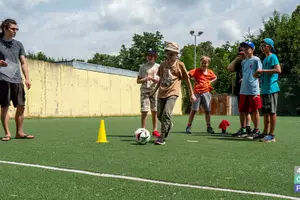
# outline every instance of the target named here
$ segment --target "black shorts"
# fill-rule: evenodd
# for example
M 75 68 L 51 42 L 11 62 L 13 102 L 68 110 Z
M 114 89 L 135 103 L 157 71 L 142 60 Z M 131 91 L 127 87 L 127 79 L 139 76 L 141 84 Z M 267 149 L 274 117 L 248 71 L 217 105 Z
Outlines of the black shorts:
M 12 101 L 14 106 L 15 107 L 19 106 L 17 105 L 25 106 L 25 95 L 24 84 L 22 83 L 11 83 L 4 81 L 0 81 L 0 103 L 1 107 L 6 107 L 10 106 L 10 101 Z
M 265 94 L 261 95 L 262 97 L 262 112 L 265 113 L 269 113 L 276 114 L 277 110 L 278 100 L 278 93 L 273 93 L 271 94 Z

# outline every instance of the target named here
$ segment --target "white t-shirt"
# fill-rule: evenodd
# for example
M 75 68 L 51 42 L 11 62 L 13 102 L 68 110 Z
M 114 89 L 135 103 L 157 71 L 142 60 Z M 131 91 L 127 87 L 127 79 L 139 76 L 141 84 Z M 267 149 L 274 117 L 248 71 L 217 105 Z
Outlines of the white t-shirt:
M 142 78 L 149 77 L 151 77 L 157 80 L 159 80 L 159 77 L 157 76 L 157 72 L 159 68 L 160 65 L 156 63 L 152 64 L 153 63 L 145 63 L 140 67 L 138 76 Z M 156 83 L 150 80 L 149 80 L 144 83 L 142 83 L 141 88 L 142 89 L 154 89 L 156 87 Z

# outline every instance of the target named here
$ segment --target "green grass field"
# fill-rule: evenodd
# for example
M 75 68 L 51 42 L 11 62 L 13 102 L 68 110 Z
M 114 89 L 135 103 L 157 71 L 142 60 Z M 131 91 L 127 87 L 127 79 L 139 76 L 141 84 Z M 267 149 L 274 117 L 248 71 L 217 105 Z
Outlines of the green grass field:
M 300 118 L 284 117 L 278 117 L 277 136 L 277 143 L 261 143 L 256 141 L 206 134 L 204 116 L 197 116 L 193 128 L 194 133 L 190 135 L 183 134 L 188 116 L 173 116 L 174 126 L 165 146 L 157 146 L 152 143 L 145 145 L 136 145 L 133 134 L 140 124 L 140 117 L 77 118 L 73 119 L 26 119 L 25 124 L 25 131 L 36 136 L 35 140 L 12 140 L 8 142 L 0 142 L 0 161 L 9 161 L 88 171 L 93 172 L 128 176 L 162 181 L 247 191 L 272 193 L 300 198 L 300 193 L 294 193 L 294 166 L 300 166 Z M 255 195 L 187 188 L 134 181 L 100 177 L 21 166 L 0 163 L 0 199 L 106 199 L 209 199 L 264 199 L 279 199 Z M 222 119 L 228 119 L 231 124 L 228 131 L 235 132 L 239 127 L 238 117 L 232 116 L 213 116 L 213 126 L 217 132 L 221 131 L 217 127 Z M 103 144 L 96 143 L 100 119 L 105 119 L 106 132 L 109 143 Z M 14 133 L 14 122 L 11 120 L 11 129 Z M 148 127 L 152 127 L 149 118 Z M 3 135 L 2 128 L 0 134 Z M 190 140 L 198 142 L 188 142 Z

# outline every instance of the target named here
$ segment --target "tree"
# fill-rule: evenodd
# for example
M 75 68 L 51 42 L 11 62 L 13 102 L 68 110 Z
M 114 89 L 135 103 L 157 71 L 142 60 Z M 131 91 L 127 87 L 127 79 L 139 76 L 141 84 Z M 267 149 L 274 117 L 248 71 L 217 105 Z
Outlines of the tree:
M 28 59 L 37 60 L 48 62 L 55 62 L 55 59 L 47 56 L 46 55 L 44 52 L 40 52 L 36 53 L 36 54 L 32 52 L 28 52 L 27 56 L 26 56 Z
M 133 39 L 133 43 L 131 47 L 126 49 L 126 45 L 122 45 L 119 56 L 120 56 L 120 62 L 121 68 L 137 71 L 138 71 L 141 64 L 145 62 L 145 52 L 150 48 L 151 48 L 155 49 L 158 53 L 158 57 L 157 62 L 159 63 L 163 60 L 164 56 L 163 52 L 164 44 L 163 39 L 163 35 L 159 32 L 158 31 L 155 33 L 151 33 L 145 32 L 141 35 L 137 34 L 134 34 Z
M 120 67 L 119 58 L 119 56 L 105 54 L 101 54 L 97 53 L 93 56 L 93 58 L 88 60 L 87 62 L 89 63 L 101 65 L 105 66 L 116 67 Z

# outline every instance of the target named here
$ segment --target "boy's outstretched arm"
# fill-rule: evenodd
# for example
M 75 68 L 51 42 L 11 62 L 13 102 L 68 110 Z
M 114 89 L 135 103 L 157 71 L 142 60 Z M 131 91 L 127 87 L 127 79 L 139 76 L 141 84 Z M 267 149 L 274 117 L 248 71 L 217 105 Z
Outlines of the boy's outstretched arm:
M 191 102 L 195 102 L 197 100 L 194 94 L 191 82 L 190 81 L 190 75 L 187 71 L 184 65 L 182 67 L 180 64 L 183 77 L 183 81 L 184 79 L 186 83 L 187 83 L 190 95 L 190 98 Z

